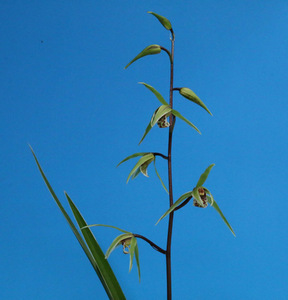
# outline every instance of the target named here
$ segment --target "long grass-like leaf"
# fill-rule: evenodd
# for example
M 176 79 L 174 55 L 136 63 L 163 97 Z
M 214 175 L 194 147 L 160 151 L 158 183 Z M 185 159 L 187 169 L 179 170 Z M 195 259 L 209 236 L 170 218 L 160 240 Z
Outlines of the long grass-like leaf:
M 126 299 L 116 278 L 112 270 L 111 269 L 112 275 L 112 279 L 114 275 L 114 278 L 113 283 L 114 287 L 110 288 L 102 274 L 102 271 L 99 266 L 94 257 L 91 253 L 81 235 L 71 219 L 62 205 L 51 186 L 38 160 L 31 146 L 30 147 L 31 151 L 44 181 L 49 191 L 60 210 L 68 223 L 71 229 L 83 250 L 86 255 L 99 278 L 110 300 L 111 299 L 117 299 L 122 300 Z M 105 261 L 105 259 L 103 253 L 103 257 Z
M 184 194 L 169 208 L 160 218 L 157 222 L 156 225 L 164 218 L 170 213 L 179 205 L 186 199 L 192 195 L 192 191 L 188 192 Z
M 88 246 L 90 251 L 94 258 L 100 272 L 101 277 L 103 281 L 102 284 L 104 284 L 109 292 L 109 298 L 114 300 L 115 299 L 125 299 L 124 295 L 117 279 L 114 274 L 110 265 L 106 259 L 102 250 L 95 238 L 90 228 L 85 228 L 81 230 L 81 231 Z M 69 203 L 71 209 L 78 224 L 79 228 L 82 228 L 88 225 L 87 224 L 80 212 L 67 193 L 64 193 Z

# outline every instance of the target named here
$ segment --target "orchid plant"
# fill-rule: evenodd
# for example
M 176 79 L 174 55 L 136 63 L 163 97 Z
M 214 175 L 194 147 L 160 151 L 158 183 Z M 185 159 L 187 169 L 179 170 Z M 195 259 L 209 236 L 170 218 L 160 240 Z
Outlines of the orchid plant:
M 131 270 L 134 256 L 138 270 L 139 282 L 140 280 L 140 270 L 139 253 L 137 240 L 141 239 L 150 244 L 153 249 L 166 256 L 167 300 L 172 300 L 171 255 L 172 236 L 174 212 L 182 208 L 193 199 L 193 206 L 200 208 L 207 208 L 209 203 L 220 216 L 235 237 L 235 233 L 223 214 L 210 191 L 204 185 L 214 164 L 211 164 L 200 177 L 194 188 L 190 191 L 183 194 L 174 202 L 173 197 L 172 172 L 172 140 L 175 123 L 176 118 L 182 120 L 198 133 L 200 133 L 199 129 L 178 111 L 173 108 L 173 96 L 174 92 L 178 92 L 183 97 L 198 105 L 211 115 L 212 113 L 194 92 L 190 88 L 184 87 L 174 87 L 174 55 L 175 35 L 170 21 L 166 18 L 153 12 L 148 12 L 152 15 L 161 23 L 164 28 L 170 32 L 171 47 L 170 51 L 159 45 L 154 44 L 147 47 L 126 65 L 125 70 L 133 63 L 145 56 L 159 54 L 163 51 L 169 56 L 170 72 L 169 101 L 167 102 L 161 94 L 152 86 L 143 82 L 139 83 L 152 92 L 161 105 L 155 110 L 140 140 L 139 145 L 143 142 L 145 138 L 150 131 L 156 124 L 161 128 L 169 128 L 168 139 L 168 148 L 167 155 L 161 153 L 151 152 L 140 152 L 130 155 L 121 161 L 118 166 L 134 158 L 139 158 L 139 159 L 128 175 L 127 182 L 141 174 L 148 177 L 147 169 L 153 161 L 156 174 L 168 196 L 168 208 L 159 219 L 156 224 L 166 217 L 169 217 L 167 232 L 167 240 L 166 247 L 162 248 L 144 236 L 127 231 L 114 226 L 100 224 L 88 225 L 74 203 L 65 191 L 65 195 L 67 199 L 78 226 L 76 227 L 54 192 L 45 175 L 34 152 L 31 148 L 34 157 L 41 174 L 48 188 L 56 203 L 66 219 L 82 248 L 96 272 L 106 292 L 109 299 L 126 299 L 118 281 L 107 259 L 115 249 L 121 246 L 124 254 L 129 254 L 129 271 Z M 105 255 L 103 252 L 91 230 L 92 226 L 99 227 L 99 226 L 112 228 L 122 232 L 113 240 Z M 156 158 L 162 159 L 166 160 L 168 168 L 168 183 L 167 188 L 156 168 Z

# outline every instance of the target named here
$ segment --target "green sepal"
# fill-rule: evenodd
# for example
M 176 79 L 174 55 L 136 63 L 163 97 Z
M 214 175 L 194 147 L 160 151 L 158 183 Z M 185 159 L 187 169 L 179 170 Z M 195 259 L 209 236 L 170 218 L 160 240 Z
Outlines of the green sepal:
M 174 116 L 179 118 L 185 122 L 194 129 L 200 134 L 201 134 L 200 130 L 197 127 L 184 117 L 177 111 L 173 109 L 172 108 L 171 112 Z
M 139 153 L 136 153 L 129 156 L 122 160 L 117 166 L 117 167 L 123 163 L 133 158 L 140 156 L 142 156 L 149 153 L 150 152 L 143 152 Z
M 195 188 L 198 188 L 204 185 L 205 181 L 206 181 L 211 170 L 215 165 L 216 164 L 212 164 L 208 167 L 207 168 L 200 177 Z
M 133 168 L 129 174 L 127 180 L 127 184 L 129 180 L 132 175 L 136 172 L 139 167 L 140 169 L 140 166 L 144 164 L 148 161 L 152 162 L 155 158 L 153 154 L 151 153 L 147 153 L 149 154 L 146 154 L 139 159 L 139 160 Z M 141 172 L 141 169 L 140 170 Z
M 172 26 L 170 22 L 167 18 L 153 12 L 149 11 L 148 13 L 151 14 L 156 17 L 159 21 L 164 27 L 165 29 L 170 30 L 172 29 Z
M 195 103 L 203 108 L 211 115 L 213 115 L 212 114 L 208 108 L 206 106 L 201 100 L 191 89 L 183 87 L 184 88 L 180 88 L 179 92 L 182 96 L 191 101 Z
M 123 240 L 128 239 L 133 237 L 133 234 L 131 233 L 125 233 L 123 234 L 122 234 L 116 237 L 111 244 L 107 250 L 105 256 L 106 259 L 108 259 L 110 255 L 115 249 L 116 247 L 120 245 Z
M 147 169 L 150 163 L 155 160 L 154 155 L 152 158 L 148 160 L 139 167 L 140 171 L 144 176 L 149 177 L 147 171 Z
M 143 82 L 140 82 L 138 83 L 143 85 L 151 91 L 163 105 L 169 105 L 165 100 L 163 96 L 153 87 Z
M 214 209 L 218 212 L 221 217 L 232 233 L 235 237 L 236 237 L 236 236 L 232 228 L 223 214 L 218 205 L 214 199 L 211 193 L 210 192 L 210 196 L 208 195 L 207 194 L 207 199 L 208 201 Z
M 168 194 L 169 196 L 169 193 L 160 175 L 157 170 L 156 165 L 156 158 L 154 161 L 154 166 L 156 174 L 160 181 L 163 187 Z
M 140 265 L 139 254 L 138 244 L 136 243 L 135 249 L 134 253 L 135 251 L 135 257 L 138 271 L 139 283 L 141 279 Z
M 159 219 L 156 224 L 156 225 L 164 218 L 170 213 L 186 199 L 191 196 L 192 196 L 192 191 L 190 191 L 184 194 L 169 208 Z
M 159 54 L 161 51 L 161 47 L 158 45 L 154 44 L 147 47 L 143 50 L 132 60 L 126 65 L 124 69 L 127 69 L 132 63 L 141 58 L 145 56 L 150 55 Z
M 156 110 L 153 115 L 142 137 L 139 143 L 139 145 L 140 145 L 146 136 L 152 128 L 158 121 L 161 117 L 171 112 L 172 111 L 170 106 L 168 105 L 163 105 L 156 109 Z

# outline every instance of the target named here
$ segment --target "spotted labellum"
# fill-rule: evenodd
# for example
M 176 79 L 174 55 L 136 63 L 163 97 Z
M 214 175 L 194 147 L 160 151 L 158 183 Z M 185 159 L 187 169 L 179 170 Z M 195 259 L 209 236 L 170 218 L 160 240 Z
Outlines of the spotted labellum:
M 167 114 L 165 115 L 158 120 L 157 124 L 159 127 L 160 128 L 166 128 L 170 126 L 170 124 L 167 120 L 167 119 L 170 115 L 171 114 Z
M 193 204 L 195 207 L 199 207 L 206 208 L 208 205 L 207 199 L 206 192 L 201 186 L 199 189 L 198 187 L 198 192 L 200 197 L 202 201 L 202 203 L 200 203 L 200 202 L 196 200 L 198 199 L 193 198 Z

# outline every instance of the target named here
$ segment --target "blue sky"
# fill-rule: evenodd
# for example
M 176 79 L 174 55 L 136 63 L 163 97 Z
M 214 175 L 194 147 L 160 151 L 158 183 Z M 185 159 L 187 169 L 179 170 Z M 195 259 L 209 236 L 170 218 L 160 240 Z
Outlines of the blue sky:
M 175 50 L 175 86 L 186 86 L 194 90 L 213 113 L 213 118 L 199 107 L 175 94 L 175 107 L 202 131 L 201 137 L 179 119 L 174 132 L 173 159 L 174 199 L 194 187 L 200 175 L 209 164 L 216 163 L 206 183 L 236 233 L 235 239 L 212 207 L 201 210 L 189 205 L 175 214 L 172 257 L 173 299 L 287 299 L 287 256 L 288 244 L 286 236 L 288 222 L 286 194 L 287 180 L 287 116 L 288 104 L 287 73 L 288 25 L 287 21 L 288 1 L 146 1 L 0 1 L 1 38 L 0 57 L 1 100 L 0 104 L 1 166 L 0 180 L 1 200 L 0 299 L 106 299 L 106 293 L 41 179 L 28 145 L 32 145 L 55 191 L 68 210 L 63 191 L 67 191 L 89 223 L 110 224 L 146 236 L 164 248 L 166 243 L 167 219 L 154 226 L 159 217 L 167 210 L 168 199 L 151 167 L 148 179 L 142 176 L 126 184 L 126 179 L 133 165 L 133 160 L 116 168 L 117 163 L 132 153 L 150 151 L 167 153 L 167 130 L 153 128 L 142 144 L 138 144 L 152 114 L 158 106 L 156 98 L 138 82 L 142 81 L 152 85 L 168 99 L 169 64 L 166 53 L 143 58 L 124 71 L 124 66 L 147 45 L 154 44 L 170 47 L 169 34 L 148 11 L 154 11 L 170 19 L 176 35 Z M 128 299 L 166 299 L 165 258 L 143 241 L 139 241 L 142 278 L 139 285 L 135 266 L 128 274 L 129 259 L 119 250 L 112 253 L 109 260 Z M 96 227 L 93 231 L 104 252 L 118 233 L 112 229 Z M 158 160 L 158 170 L 167 181 L 165 161 Z

